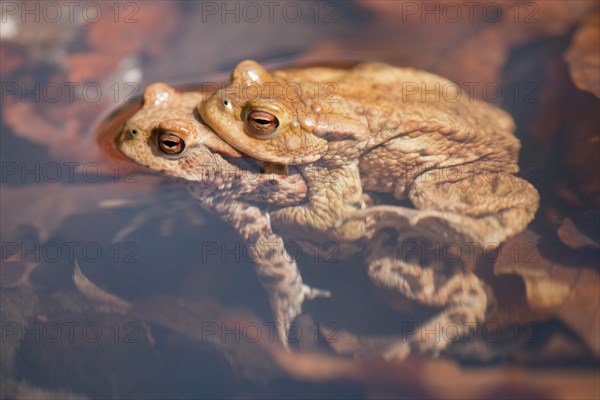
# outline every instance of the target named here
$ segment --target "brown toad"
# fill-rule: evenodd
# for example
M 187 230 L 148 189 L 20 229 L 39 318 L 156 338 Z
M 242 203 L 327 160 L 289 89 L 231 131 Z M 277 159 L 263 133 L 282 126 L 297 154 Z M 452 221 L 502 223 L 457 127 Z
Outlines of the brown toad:
M 244 61 L 234 69 L 229 86 L 206 98 L 198 107 L 203 120 L 220 136 L 242 153 L 267 162 L 298 166 L 309 187 L 308 203 L 287 207 L 272 214 L 273 224 L 280 230 L 301 237 L 326 240 L 336 236 L 345 239 L 356 239 L 364 236 L 361 220 L 350 221 L 338 231 L 334 230 L 335 223 L 364 208 L 362 189 L 392 193 L 396 199 L 409 199 L 415 207 L 447 219 L 453 230 L 466 233 L 477 241 L 498 243 L 523 230 L 532 219 L 539 203 L 537 191 L 527 182 L 515 176 L 520 143 L 513 133 L 514 123 L 508 114 L 488 104 L 459 95 L 458 86 L 445 79 L 427 72 L 375 63 L 364 63 L 347 70 L 330 68 L 285 69 L 269 73 L 255 61 Z
M 328 293 L 312 289 L 303 284 L 295 260 L 287 254 L 281 237 L 272 232 L 267 205 L 280 206 L 299 204 L 306 196 L 307 188 L 304 179 L 292 169 L 285 178 L 273 173 L 261 173 L 261 166 L 249 158 L 245 158 L 198 121 L 194 114 L 194 105 L 202 99 L 203 94 L 198 92 L 179 93 L 167 85 L 159 83 L 150 86 L 144 91 L 142 108 L 127 121 L 116 139 L 118 148 L 128 157 L 137 163 L 158 172 L 184 180 L 191 195 L 207 210 L 215 213 L 233 226 L 248 244 L 248 251 L 255 263 L 258 276 L 269 295 L 270 302 L 276 319 L 279 336 L 285 346 L 288 325 L 300 312 L 304 299 Z

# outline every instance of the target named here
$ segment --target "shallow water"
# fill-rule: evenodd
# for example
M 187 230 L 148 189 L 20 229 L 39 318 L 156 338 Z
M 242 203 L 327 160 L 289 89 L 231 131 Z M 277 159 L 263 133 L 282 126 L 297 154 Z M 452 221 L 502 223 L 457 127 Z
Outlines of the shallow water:
M 457 19 L 445 3 L 432 2 L 430 14 L 421 2 L 281 2 L 269 15 L 269 5 L 259 2 L 123 2 L 74 6 L 73 19 L 60 1 L 61 18 L 47 2 L 4 2 L 2 6 L 1 236 L 1 398 L 88 396 L 93 398 L 308 397 L 314 398 L 411 397 L 435 398 L 500 397 L 594 398 L 598 396 L 598 299 L 598 93 L 584 78 L 571 79 L 578 66 L 577 60 L 566 63 L 562 55 L 577 53 L 574 38 L 585 35 L 586 17 L 594 15 L 593 3 L 536 2 L 514 5 L 491 4 L 487 11 L 502 10 L 500 17 L 475 9 L 472 19 L 464 8 Z M 271 65 L 350 65 L 358 60 L 375 60 L 426 69 L 454 79 L 468 94 L 500 106 L 513 115 L 522 144 L 521 175 L 537 187 L 543 201 L 530 230 L 505 244 L 504 258 L 480 259 L 476 271 L 488 284 L 494 300 L 484 331 L 451 347 L 438 358 L 414 355 L 403 363 L 383 361 L 375 349 L 434 312 L 381 291 L 370 283 L 360 254 L 347 260 L 323 251 L 294 253 L 306 283 L 331 290 L 334 297 L 306 302 L 290 355 L 281 350 L 268 327 L 272 317 L 266 293 L 259 283 L 244 245 L 232 228 L 199 208 L 179 183 L 133 165 L 116 150 L 113 139 L 123 121 L 138 108 L 140 95 L 147 84 L 161 80 L 184 90 L 209 82 L 222 82 L 236 63 L 249 57 Z M 600 61 L 590 48 L 581 45 L 588 64 L 596 72 Z

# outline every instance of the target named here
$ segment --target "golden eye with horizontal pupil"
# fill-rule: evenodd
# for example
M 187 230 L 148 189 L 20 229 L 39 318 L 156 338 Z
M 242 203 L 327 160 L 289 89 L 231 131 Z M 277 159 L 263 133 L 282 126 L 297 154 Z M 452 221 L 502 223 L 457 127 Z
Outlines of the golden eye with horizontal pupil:
M 161 151 L 168 155 L 173 155 L 180 154 L 185 148 L 185 143 L 183 139 L 176 135 L 170 132 L 160 132 L 158 136 L 158 146 Z
M 253 111 L 248 114 L 247 119 L 247 125 L 250 133 L 256 136 L 264 136 L 269 135 L 275 132 L 279 125 L 279 120 L 274 115 L 267 112 L 259 111 Z

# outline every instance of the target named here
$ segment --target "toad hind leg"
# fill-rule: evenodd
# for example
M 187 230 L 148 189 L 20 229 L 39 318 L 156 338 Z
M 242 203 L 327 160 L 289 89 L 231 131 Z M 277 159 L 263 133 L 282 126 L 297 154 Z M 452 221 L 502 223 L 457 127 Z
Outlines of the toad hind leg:
M 473 246 L 479 244 L 479 249 L 499 246 L 507 237 L 522 231 L 533 218 L 539 202 L 537 191 L 528 182 L 509 174 L 487 174 L 452 182 L 435 179 L 435 175 L 423 176 L 416 180 L 409 189 L 409 197 L 417 209 L 388 206 L 375 206 L 357 213 L 339 222 L 342 226 L 349 220 L 370 218 L 372 222 L 368 224 L 369 233 L 373 238 L 370 243 L 369 274 L 375 283 L 398 291 L 408 298 L 427 305 L 444 308 L 439 314 L 425 324 L 409 342 L 403 340 L 390 348 L 385 356 L 393 358 L 405 358 L 413 347 L 436 353 L 448 346 L 449 341 L 439 339 L 444 327 L 453 322 L 464 335 L 473 324 L 483 321 L 487 300 L 481 281 L 471 272 L 464 268 L 449 275 L 440 273 L 439 269 L 428 268 L 424 259 L 410 262 L 397 254 L 399 249 L 403 252 L 409 248 L 403 247 L 411 237 L 423 238 L 438 245 L 439 249 L 452 247 L 468 257 L 467 262 L 474 263 L 476 255 L 472 253 Z M 396 240 L 391 240 L 384 228 L 390 228 L 399 233 Z M 419 340 L 429 332 L 433 333 L 431 339 Z M 443 264 L 447 261 L 443 251 L 439 255 Z
M 473 272 L 455 275 L 439 289 L 438 294 L 439 298 L 447 298 L 448 302 L 441 312 L 421 326 L 411 341 L 412 347 L 416 347 L 420 353 L 428 352 L 436 356 L 451 343 L 463 337 L 472 335 L 476 326 L 484 321 L 487 307 L 487 297 L 483 283 Z
M 484 284 L 471 272 L 458 271 L 448 277 L 445 273 L 449 268 L 441 269 L 431 265 L 424 267 L 424 260 L 410 261 L 398 255 L 398 249 L 411 234 L 407 232 L 395 237 L 385 230 L 379 232 L 372 240 L 372 249 L 367 260 L 369 267 L 368 274 L 375 284 L 400 292 L 404 296 L 421 304 L 443 309 L 422 325 L 413 324 L 418 329 L 407 338 L 399 339 L 384 352 L 384 357 L 390 359 L 405 359 L 410 353 L 412 348 L 437 355 L 451 343 L 471 333 L 475 326 L 484 320 L 487 306 L 487 296 L 484 289 Z
M 368 221 L 366 237 L 386 227 L 394 228 L 398 230 L 408 226 L 410 230 L 421 232 L 424 237 L 438 240 L 440 244 L 447 243 L 461 247 L 467 251 L 495 248 L 509 237 L 523 231 L 534 216 L 539 204 L 539 195 L 533 186 L 521 178 L 506 173 L 484 174 L 456 181 L 441 181 L 438 176 L 443 176 L 444 171 L 440 170 L 421 175 L 408 187 L 408 196 L 416 209 L 394 206 L 381 205 L 358 211 L 338 221 L 334 226 L 344 230 L 349 222 L 357 220 Z M 395 195 L 399 198 L 404 198 L 404 189 Z
M 533 186 L 524 180 L 507 173 L 496 173 L 482 174 L 456 181 L 442 181 L 438 178 L 444 175 L 444 169 L 425 174 L 417 178 L 409 189 L 408 197 L 417 209 L 434 211 L 468 217 L 463 221 L 449 222 L 453 229 L 467 237 L 471 237 L 482 245 L 491 245 L 495 247 L 511 236 L 523 231 L 532 220 L 539 204 L 539 195 Z

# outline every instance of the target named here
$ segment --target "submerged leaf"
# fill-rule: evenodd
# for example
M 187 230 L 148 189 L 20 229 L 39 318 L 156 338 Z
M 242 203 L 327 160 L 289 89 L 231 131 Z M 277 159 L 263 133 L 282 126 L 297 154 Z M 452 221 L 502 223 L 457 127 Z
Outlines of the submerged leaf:
M 73 281 L 75 285 L 80 292 L 91 300 L 99 302 L 103 305 L 110 307 L 110 311 L 120 313 L 125 313 L 131 308 L 130 304 L 114 295 L 105 291 L 98 287 L 85 276 L 82 272 L 77 261 L 75 262 L 73 277 Z
M 582 262 L 577 262 L 573 265 L 560 258 L 552 259 L 554 254 L 545 248 L 541 248 L 540 237 L 530 232 L 526 232 L 511 239 L 505 243 L 495 264 L 494 271 L 495 275 L 516 274 L 524 280 L 528 305 L 533 309 L 546 311 L 560 319 L 582 338 L 596 356 L 600 356 L 600 344 L 598 340 L 600 336 L 600 276 L 597 271 L 597 264 L 591 268 L 581 266 Z M 567 252 L 566 248 L 561 248 L 562 253 Z M 517 251 L 507 251 L 512 249 Z
M 577 87 L 582 90 L 590 92 L 600 99 L 600 13 L 596 12 L 588 17 L 581 25 L 576 32 L 570 47 L 564 57 L 570 65 L 570 74 Z
M 596 248 L 600 248 L 600 244 L 579 230 L 571 218 L 565 218 L 560 227 L 558 228 L 557 233 L 562 242 L 567 246 L 573 249 L 578 249 L 588 247 Z

